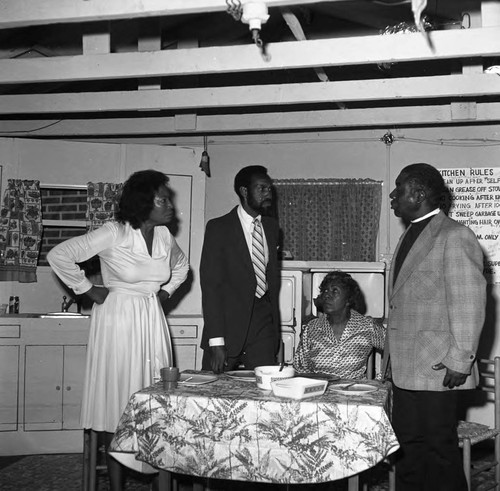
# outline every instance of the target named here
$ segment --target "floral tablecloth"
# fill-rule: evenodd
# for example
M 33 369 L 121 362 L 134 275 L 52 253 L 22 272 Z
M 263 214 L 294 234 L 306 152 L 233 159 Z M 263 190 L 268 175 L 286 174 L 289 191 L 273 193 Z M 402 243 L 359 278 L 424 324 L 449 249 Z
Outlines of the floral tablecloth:
M 132 396 L 121 419 L 110 448 L 113 455 L 128 466 L 144 472 L 160 469 L 195 476 L 256 482 L 289 483 L 316 483 L 342 479 L 354 475 L 375 465 L 400 447 L 385 411 L 389 388 L 381 382 L 369 381 L 377 387 L 377 391 L 359 395 L 345 395 L 332 390 L 331 382 L 324 395 L 304 400 L 294 400 L 275 397 L 272 392 L 260 390 L 253 382 L 235 380 L 221 374 L 214 383 L 196 386 L 181 386 L 167 393 L 159 383 L 136 393 Z

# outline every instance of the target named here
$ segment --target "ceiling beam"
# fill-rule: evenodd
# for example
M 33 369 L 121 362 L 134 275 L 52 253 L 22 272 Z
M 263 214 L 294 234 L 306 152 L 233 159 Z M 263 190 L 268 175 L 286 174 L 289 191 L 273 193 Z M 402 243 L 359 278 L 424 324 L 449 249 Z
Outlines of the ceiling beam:
M 355 109 L 287 112 L 272 113 L 204 116 L 196 116 L 193 129 L 182 133 L 198 134 L 248 132 L 308 130 L 309 129 L 337 129 L 359 127 L 388 127 L 410 125 L 468 123 L 466 124 L 500 122 L 500 103 L 469 103 L 472 107 L 465 111 L 452 105 L 393 107 Z M 122 118 L 45 120 L 0 120 L 0 137 L 55 137 L 59 138 L 140 135 L 172 135 L 181 133 L 176 130 L 176 117 L 157 117 L 135 118 Z
M 25 0 L 1 0 L 0 5 L 0 29 L 28 26 L 51 24 L 109 20 L 145 17 L 164 16 L 210 12 L 226 11 L 229 5 L 223 0 L 98 0 L 94 1 L 76 0 L 45 0 L 41 1 Z M 319 3 L 321 1 L 342 1 L 346 4 L 346 0 L 265 0 L 267 7 L 274 7 L 290 5 Z M 252 0 L 241 0 L 242 5 Z
M 430 48 L 423 36 L 419 33 L 387 36 L 371 36 L 275 43 L 268 46 L 267 52 L 271 57 L 270 61 L 264 60 L 255 45 L 168 50 L 160 51 L 67 56 L 44 58 L 0 60 L 0 84 L 6 84 L 85 80 L 167 76 L 289 69 L 311 67 L 342 66 L 361 64 L 392 63 L 412 61 L 500 56 L 500 27 L 435 31 L 429 34 L 434 50 Z
M 0 114 L 36 114 L 93 113 L 158 110 L 176 110 L 208 108 L 229 108 L 253 106 L 284 106 L 294 104 L 317 104 L 347 103 L 353 101 L 366 102 L 370 101 L 474 97 L 500 95 L 500 77 L 495 74 L 472 73 L 442 76 L 346 81 L 335 82 L 252 86 L 199 88 L 170 90 L 124 91 L 81 93 L 7 95 L 0 96 Z

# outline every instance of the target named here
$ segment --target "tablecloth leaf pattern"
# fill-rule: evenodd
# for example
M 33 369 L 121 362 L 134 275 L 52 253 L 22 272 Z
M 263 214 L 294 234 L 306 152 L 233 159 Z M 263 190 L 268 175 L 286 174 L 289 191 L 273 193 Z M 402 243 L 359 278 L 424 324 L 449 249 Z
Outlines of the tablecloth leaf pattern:
M 222 374 L 217 381 L 211 384 L 196 386 L 183 386 L 167 392 L 158 384 L 138 392 L 132 396 L 120 422 L 110 449 L 115 452 L 135 453 L 137 460 L 148 463 L 154 467 L 174 472 L 196 476 L 257 482 L 286 483 L 316 483 L 342 479 L 372 467 L 398 448 L 398 443 L 384 409 L 388 388 L 383 383 L 373 381 L 380 389 L 366 394 L 347 397 L 328 388 L 323 396 L 300 401 L 278 398 L 248 382 L 235 380 Z

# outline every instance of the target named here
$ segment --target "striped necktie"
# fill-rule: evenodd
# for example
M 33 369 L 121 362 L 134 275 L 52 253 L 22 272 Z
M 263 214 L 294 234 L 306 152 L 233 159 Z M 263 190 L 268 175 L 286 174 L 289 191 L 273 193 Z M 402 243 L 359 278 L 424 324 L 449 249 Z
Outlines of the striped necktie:
M 266 270 L 264 250 L 263 237 L 260 220 L 256 219 L 253 221 L 254 226 L 252 236 L 252 261 L 257 282 L 255 297 L 260 298 L 266 293 Z

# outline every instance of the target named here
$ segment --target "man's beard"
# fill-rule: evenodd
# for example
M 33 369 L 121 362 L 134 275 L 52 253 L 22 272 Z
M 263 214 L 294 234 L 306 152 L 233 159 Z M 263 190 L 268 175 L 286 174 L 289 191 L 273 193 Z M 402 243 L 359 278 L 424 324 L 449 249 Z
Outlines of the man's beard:
M 273 208 L 271 200 L 267 200 L 260 204 L 258 204 L 255 200 L 251 199 L 249 199 L 247 203 L 250 208 L 257 213 L 263 216 L 271 216 Z

